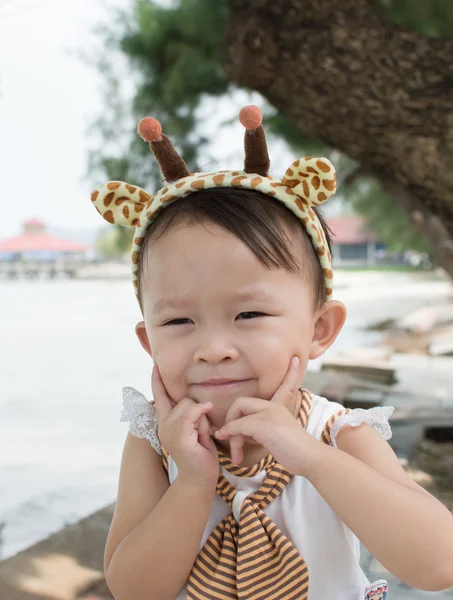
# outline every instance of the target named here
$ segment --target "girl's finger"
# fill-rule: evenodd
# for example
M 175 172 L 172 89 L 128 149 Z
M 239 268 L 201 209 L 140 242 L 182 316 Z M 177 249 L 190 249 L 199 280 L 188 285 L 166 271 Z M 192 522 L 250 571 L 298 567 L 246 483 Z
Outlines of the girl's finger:
M 225 418 L 225 423 L 239 419 L 243 416 L 253 414 L 269 408 L 269 404 L 267 400 L 263 400 L 258 398 L 246 397 L 238 397 L 230 407 L 227 412 Z
M 218 457 L 218 454 L 217 449 L 211 437 L 209 437 L 203 441 L 199 440 L 201 445 L 207 450 L 215 457 Z
M 252 438 L 259 443 L 257 436 L 259 436 L 259 431 L 263 429 L 265 423 L 264 420 L 255 418 L 255 415 L 250 415 L 245 417 L 244 417 L 226 424 L 219 430 L 215 434 L 216 438 L 221 439 L 226 439 L 231 438 L 234 436 L 240 436 Z
M 250 414 L 256 412 L 256 406 L 258 403 L 261 408 L 261 401 L 258 399 L 241 397 L 243 398 L 238 398 L 228 410 L 225 417 L 225 423 L 238 420 L 246 414 Z M 236 465 L 242 464 L 243 459 L 243 449 L 245 442 L 244 436 L 240 435 L 236 435 L 229 438 L 230 456 L 231 462 Z
M 190 400 L 192 404 L 183 410 L 183 415 L 181 415 L 185 422 L 193 426 L 198 429 L 201 423 L 202 417 L 212 409 L 212 403 L 210 402 L 199 404 L 195 403 L 194 401 Z M 175 407 L 174 412 L 175 416 L 178 409 L 181 405 L 184 406 L 185 399 L 179 404 Z
M 206 413 L 204 413 L 200 418 L 196 424 L 196 425 L 199 435 L 208 436 L 212 435 L 212 428 L 206 415 Z
M 202 404 L 196 404 L 187 411 L 184 414 L 181 419 L 181 424 L 183 435 L 188 436 L 192 435 L 195 431 L 197 434 L 198 442 L 209 450 L 209 442 L 210 436 L 204 432 L 208 430 L 203 430 L 203 434 L 200 436 L 199 428 L 202 419 L 212 408 L 212 403 L 206 403 Z M 178 409 L 179 404 L 174 410 Z
M 235 465 L 240 465 L 242 462 L 244 457 L 243 454 L 243 447 L 245 443 L 245 439 L 243 435 L 235 435 L 229 438 L 230 454 L 231 462 Z
M 198 430 L 199 443 L 207 449 L 210 449 L 211 445 L 212 426 L 211 426 L 205 412 L 201 417 L 197 428 Z
M 270 401 L 274 403 L 287 405 L 288 398 L 293 396 L 301 384 L 301 376 L 300 361 L 298 357 L 294 356 L 291 360 L 286 375 Z
M 168 394 L 163 383 L 158 367 L 154 365 L 152 373 L 152 390 L 158 419 L 160 420 L 167 417 L 171 413 L 173 406 L 171 399 Z

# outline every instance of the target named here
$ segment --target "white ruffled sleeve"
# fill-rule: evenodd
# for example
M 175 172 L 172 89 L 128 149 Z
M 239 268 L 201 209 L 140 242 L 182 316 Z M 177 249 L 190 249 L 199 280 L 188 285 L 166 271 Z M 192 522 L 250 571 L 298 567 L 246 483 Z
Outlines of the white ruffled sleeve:
M 392 434 L 390 425 L 388 421 L 394 411 L 394 407 L 390 406 L 380 406 L 367 409 L 355 409 L 351 410 L 345 414 L 338 417 L 332 425 L 330 433 L 331 441 L 332 446 L 337 447 L 335 440 L 337 435 L 341 428 L 345 425 L 356 427 L 364 423 L 366 423 L 379 433 L 380 433 L 385 440 L 389 440 Z
M 123 408 L 120 420 L 122 422 L 129 422 L 129 431 L 134 436 L 148 440 L 156 451 L 162 455 L 162 447 L 157 435 L 158 424 L 156 411 L 154 403 L 148 401 L 143 394 L 131 387 L 125 387 L 123 390 Z

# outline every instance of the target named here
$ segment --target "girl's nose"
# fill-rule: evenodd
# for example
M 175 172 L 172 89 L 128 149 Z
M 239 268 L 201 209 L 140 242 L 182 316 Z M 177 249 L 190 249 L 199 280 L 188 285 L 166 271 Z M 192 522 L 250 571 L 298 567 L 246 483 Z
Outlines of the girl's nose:
M 224 361 L 233 360 L 237 358 L 239 354 L 237 349 L 230 339 L 219 333 L 209 333 L 200 338 L 199 344 L 196 350 L 194 357 L 194 362 L 206 362 L 214 364 L 218 364 Z

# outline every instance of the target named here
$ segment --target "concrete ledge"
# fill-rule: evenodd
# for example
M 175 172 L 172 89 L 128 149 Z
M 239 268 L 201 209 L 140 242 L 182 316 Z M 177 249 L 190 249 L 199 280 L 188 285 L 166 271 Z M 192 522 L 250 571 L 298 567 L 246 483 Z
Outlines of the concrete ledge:
M 0 563 L 0 599 L 5 600 L 75 600 L 81 596 L 90 593 L 107 594 L 103 573 L 103 556 L 105 543 L 112 517 L 114 505 L 110 505 L 82 520 L 67 527 L 19 554 Z

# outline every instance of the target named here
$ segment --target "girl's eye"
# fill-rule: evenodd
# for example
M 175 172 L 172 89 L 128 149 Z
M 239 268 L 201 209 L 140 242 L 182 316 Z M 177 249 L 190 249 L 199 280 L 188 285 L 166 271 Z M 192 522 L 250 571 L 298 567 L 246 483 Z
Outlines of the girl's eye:
M 193 322 L 189 319 L 185 318 L 177 318 L 179 319 L 174 319 L 164 323 L 164 326 L 173 325 L 180 325 L 187 324 Z
M 262 316 L 265 316 L 265 314 L 261 312 L 253 311 L 246 311 L 248 312 L 243 312 L 239 314 L 237 318 L 240 319 L 244 319 L 246 320 L 251 319 Z

